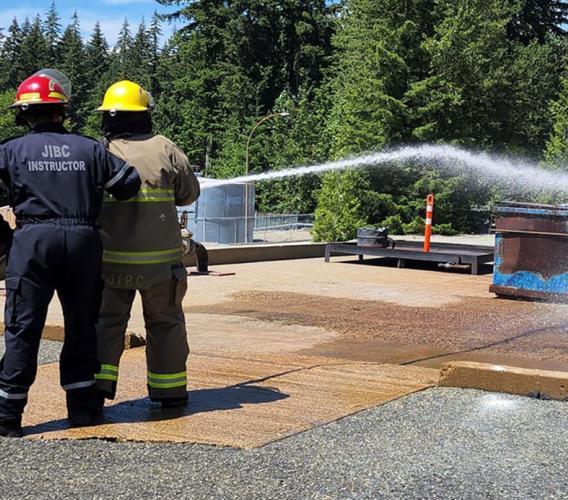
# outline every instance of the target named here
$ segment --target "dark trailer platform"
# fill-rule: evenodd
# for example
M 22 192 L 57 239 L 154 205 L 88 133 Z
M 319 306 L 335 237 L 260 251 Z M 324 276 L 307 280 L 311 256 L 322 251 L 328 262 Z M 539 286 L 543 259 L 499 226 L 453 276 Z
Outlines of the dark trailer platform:
M 398 260 L 398 267 L 404 267 L 406 261 L 425 261 L 441 263 L 466 264 L 471 265 L 471 274 L 479 274 L 480 265 L 494 262 L 494 248 L 489 246 L 479 246 L 463 244 L 432 243 L 430 252 L 423 252 L 423 242 L 398 240 L 394 249 L 377 247 L 361 246 L 354 243 L 330 243 L 325 246 L 325 261 L 329 262 L 332 255 L 358 255 L 361 261 L 365 255 L 376 257 L 385 257 Z

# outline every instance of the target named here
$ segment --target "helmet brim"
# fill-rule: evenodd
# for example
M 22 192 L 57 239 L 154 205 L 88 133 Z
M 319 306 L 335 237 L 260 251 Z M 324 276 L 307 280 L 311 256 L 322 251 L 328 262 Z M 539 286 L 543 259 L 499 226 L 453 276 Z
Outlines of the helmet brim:
M 98 112 L 140 112 L 149 111 L 152 109 L 149 107 L 133 105 L 131 106 L 101 106 L 95 110 Z
M 7 109 L 20 109 L 25 106 L 30 107 L 38 106 L 53 105 L 61 105 L 65 106 L 68 104 L 68 100 L 64 102 L 60 101 L 34 102 L 24 101 L 17 101 L 6 108 Z

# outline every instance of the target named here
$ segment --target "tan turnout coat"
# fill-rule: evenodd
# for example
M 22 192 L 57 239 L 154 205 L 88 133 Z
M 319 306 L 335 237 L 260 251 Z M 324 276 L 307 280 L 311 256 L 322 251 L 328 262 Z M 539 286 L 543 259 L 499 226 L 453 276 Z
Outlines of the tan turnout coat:
M 100 230 L 104 248 L 103 261 L 104 276 L 107 284 L 115 288 L 144 289 L 169 280 L 171 276 L 171 265 L 182 261 L 183 249 L 176 207 L 188 205 L 196 200 L 200 192 L 199 183 L 185 154 L 172 142 L 160 135 L 146 134 L 112 140 L 108 146 L 110 151 L 137 169 L 142 181 L 140 192 L 134 198 L 121 202 L 109 196 L 105 199 L 99 220 Z

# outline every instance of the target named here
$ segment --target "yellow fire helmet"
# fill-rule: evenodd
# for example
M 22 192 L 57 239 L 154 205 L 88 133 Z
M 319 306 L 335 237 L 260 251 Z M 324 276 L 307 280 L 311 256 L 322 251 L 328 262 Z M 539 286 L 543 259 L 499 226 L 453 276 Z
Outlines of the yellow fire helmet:
M 102 105 L 96 111 L 106 111 L 112 114 L 119 112 L 141 112 L 151 110 L 154 106 L 154 102 L 150 93 L 145 90 L 139 85 L 131 81 L 125 80 L 116 83 L 110 86 L 105 93 Z

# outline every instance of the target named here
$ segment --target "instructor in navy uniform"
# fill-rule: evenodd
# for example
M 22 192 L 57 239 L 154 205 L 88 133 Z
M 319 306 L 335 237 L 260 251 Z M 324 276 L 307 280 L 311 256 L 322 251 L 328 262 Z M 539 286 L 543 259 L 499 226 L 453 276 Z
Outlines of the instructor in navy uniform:
M 21 417 L 27 401 L 28 391 L 36 376 L 38 348 L 50 301 L 56 291 L 62 306 L 65 325 L 65 335 L 60 361 L 60 380 L 65 391 L 70 426 L 88 425 L 94 422 L 97 415 L 95 376 L 100 367 L 97 358 L 95 327 L 102 289 L 101 273 L 102 247 L 96 224 L 105 190 L 118 199 L 128 199 L 139 191 L 140 179 L 135 169 L 106 151 L 100 143 L 85 136 L 69 133 L 63 125 L 70 89 L 65 89 L 64 76 L 52 70 L 44 70 L 27 79 L 19 86 L 13 108 L 19 110 L 15 121 L 30 128 L 29 134 L 6 141 L 0 145 L 0 179 L 8 189 L 9 200 L 18 221 L 8 259 L 6 278 L 5 336 L 6 352 L 0 363 L 0 436 L 22 436 Z

